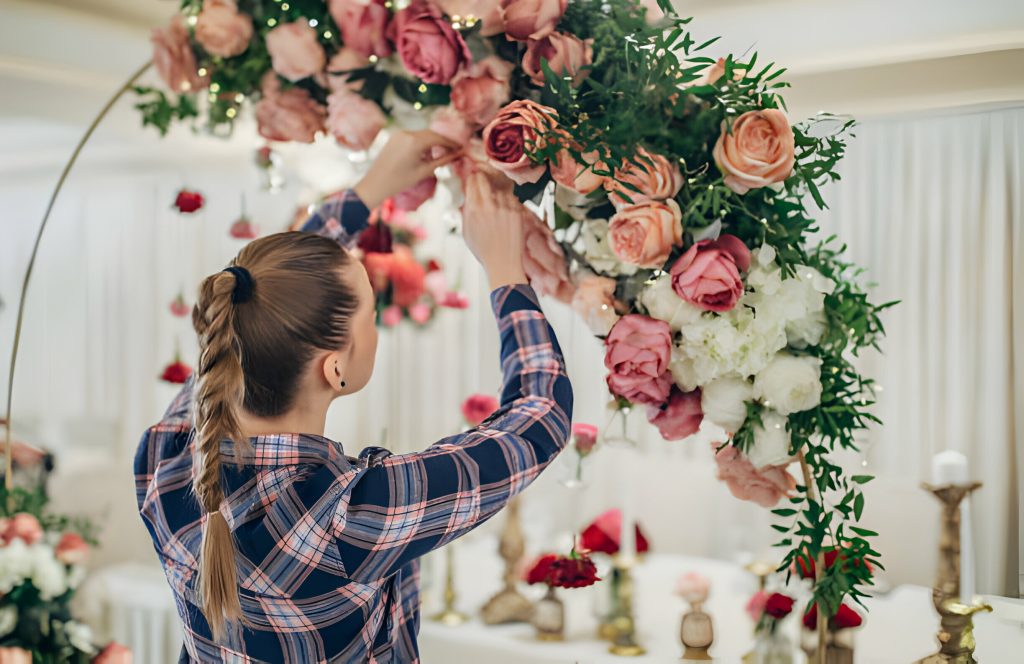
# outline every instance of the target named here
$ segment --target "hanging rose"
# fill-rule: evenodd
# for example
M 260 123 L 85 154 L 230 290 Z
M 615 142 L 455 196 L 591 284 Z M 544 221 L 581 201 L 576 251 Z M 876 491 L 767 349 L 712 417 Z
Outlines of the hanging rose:
M 519 41 L 539 40 L 551 34 L 567 9 L 568 0 L 501 0 L 501 14 L 506 35 L 511 39 Z
M 553 563 L 558 559 L 558 555 L 551 553 L 540 555 L 532 564 L 527 566 L 524 576 L 524 581 L 530 585 L 534 585 L 542 583 L 548 583 Z
M 608 231 L 608 244 L 615 256 L 624 262 L 644 268 L 661 268 L 669 258 L 674 247 L 682 244 L 682 233 L 681 212 L 677 203 L 673 200 L 661 201 L 647 201 L 624 207 L 610 219 Z
M 428 176 L 409 188 L 394 196 L 393 201 L 396 208 L 404 212 L 411 212 L 416 210 L 433 197 L 436 191 L 437 183 L 437 178 L 433 176 Z
M 583 162 L 578 161 L 569 150 L 561 150 L 549 166 L 552 178 L 560 185 L 583 195 L 589 194 L 601 187 L 607 178 L 594 172 L 594 168 L 603 170 L 607 167 L 599 161 L 599 153 L 595 151 L 582 155 Z
M 514 65 L 496 56 L 489 56 L 461 71 L 452 81 L 451 104 L 464 118 L 478 127 L 483 126 L 490 122 L 508 100 L 510 90 L 509 84 Z
M 186 189 L 182 189 L 177 193 L 174 204 L 180 213 L 190 214 L 195 212 L 202 208 L 205 202 L 204 197 L 198 192 Z
M 177 358 L 174 362 L 166 366 L 161 376 L 161 380 L 174 384 L 182 384 L 186 382 L 193 371 L 191 367 Z
M 582 318 L 592 333 L 602 338 L 607 335 L 620 317 L 617 308 L 622 305 L 617 303 L 614 296 L 617 284 L 614 279 L 592 275 L 587 275 L 580 279 L 572 296 L 571 305 L 575 313 Z
M 617 209 L 650 200 L 661 201 L 674 198 L 682 187 L 683 179 L 678 166 L 661 155 L 652 153 L 641 147 L 631 161 L 626 162 L 623 166 L 615 171 L 614 177 L 606 178 L 604 184 L 609 193 L 609 198 Z
M 713 151 L 713 157 L 724 177 L 724 182 L 727 187 L 739 194 L 744 194 L 753 189 L 767 186 L 784 181 L 793 173 L 795 142 L 793 131 L 784 113 L 776 108 L 756 111 L 749 111 L 741 115 L 733 124 L 730 132 L 723 120 L 721 132 Z
M 580 536 L 580 547 L 587 551 L 615 556 L 619 551 L 622 526 L 622 514 L 619 509 L 615 508 L 606 511 L 585 527 Z M 638 523 L 635 526 L 635 544 L 637 553 L 644 553 L 649 551 L 650 546 L 645 534 Z
M 332 93 L 328 98 L 327 115 L 327 125 L 328 131 L 340 145 L 358 151 L 369 149 L 388 120 L 378 105 L 357 93 L 344 89 Z
M 426 83 L 448 85 L 462 67 L 472 62 L 472 56 L 460 33 L 454 29 L 437 7 L 423 0 L 414 0 L 410 5 L 396 14 L 392 27 L 396 46 L 399 55 L 409 72 Z
M 255 113 L 259 134 L 269 140 L 288 142 L 312 143 L 319 132 L 323 130 L 327 113 L 325 108 L 315 101 L 307 91 L 298 87 L 274 91 L 268 94 L 267 90 L 273 90 L 277 77 L 269 71 L 263 99 L 256 106 Z
M 234 0 L 205 0 L 195 25 L 195 39 L 211 55 L 226 58 L 237 56 L 246 50 L 253 35 L 253 23 L 251 17 L 238 11 Z
M 173 301 L 169 304 L 169 309 L 172 314 L 177 317 L 188 317 L 191 313 L 192 309 L 186 302 L 182 293 L 180 291 Z
M 564 253 L 547 223 L 524 207 L 520 205 L 523 228 L 523 239 L 524 243 L 523 262 L 524 271 L 530 283 L 540 295 L 549 295 L 563 302 L 571 302 L 574 289 L 569 277 Z
M 259 235 L 259 228 L 249 219 L 243 216 L 236 220 L 230 227 L 229 233 L 232 238 L 248 240 L 256 239 Z
M 718 449 L 719 443 L 712 443 L 711 447 L 715 454 L 715 460 L 718 467 L 718 479 L 725 482 L 731 493 L 738 499 L 751 501 L 767 508 L 774 507 L 778 502 L 796 488 L 796 482 L 786 470 L 786 465 L 768 466 L 758 469 L 751 462 L 740 450 L 731 445 L 725 445 Z
M 750 251 L 737 236 L 726 234 L 715 240 L 703 240 L 695 243 L 675 262 L 670 271 L 673 289 L 680 297 L 694 305 L 708 311 L 722 312 L 731 310 L 743 295 L 744 287 L 740 272 L 749 269 L 751 258 Z
M 540 139 L 541 134 L 551 129 L 557 117 L 556 112 L 551 108 L 526 99 L 514 101 L 505 106 L 483 131 L 483 141 L 485 150 L 491 165 L 519 184 L 536 182 L 545 173 L 547 166 L 543 163 L 535 163 L 526 153 L 541 146 Z
M 498 409 L 500 404 L 496 398 L 490 395 L 484 394 L 473 394 L 465 399 L 461 407 L 461 411 L 464 419 L 469 426 L 473 427 L 477 426 L 491 415 Z

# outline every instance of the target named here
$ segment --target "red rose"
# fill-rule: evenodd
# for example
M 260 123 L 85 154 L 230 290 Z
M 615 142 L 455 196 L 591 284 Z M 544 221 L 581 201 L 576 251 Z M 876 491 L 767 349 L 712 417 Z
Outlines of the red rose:
M 358 247 L 363 251 L 369 253 L 380 253 L 387 254 L 392 252 L 392 233 L 390 227 L 385 223 L 380 221 L 370 225 L 360 234 L 358 241 Z
M 862 624 L 863 620 L 861 615 L 845 604 L 841 604 L 836 615 L 830 618 L 828 626 L 830 630 L 836 630 L 857 627 Z M 814 604 L 808 613 L 806 613 L 803 620 L 804 627 L 815 631 L 817 627 L 817 604 Z
M 786 595 L 779 593 L 774 593 L 768 597 L 763 611 L 773 618 L 777 619 L 781 619 L 785 617 L 792 611 L 794 600 Z
M 557 555 L 548 553 L 540 556 L 528 567 L 523 579 L 529 584 L 548 583 L 549 576 L 551 571 L 552 564 L 558 559 Z
M 245 217 L 240 217 L 230 226 L 229 233 L 232 238 L 250 240 L 259 237 L 259 229 L 252 221 Z
M 551 565 L 549 575 L 549 585 L 556 587 L 571 588 L 577 588 L 590 586 L 600 580 L 597 574 L 596 564 L 585 554 L 576 553 L 567 557 L 558 557 Z
M 620 539 L 622 524 L 622 514 L 618 508 L 608 510 L 599 516 L 582 531 L 580 538 L 580 547 L 588 551 L 610 555 L 618 553 L 620 546 Z M 635 540 L 637 553 L 643 553 L 649 551 L 649 543 L 639 525 L 637 523 Z
M 203 207 L 204 203 L 204 197 L 198 192 L 183 189 L 178 192 L 175 200 L 174 205 L 181 213 L 194 213 Z
M 637 314 L 629 314 L 621 318 L 614 326 L 606 339 L 605 367 L 610 371 L 606 381 L 611 392 L 632 402 L 659 406 L 668 399 L 672 383 L 668 368 L 671 354 L 672 334 L 668 323 Z
M 801 555 L 796 558 L 793 564 L 793 568 L 801 578 L 814 578 L 816 570 L 815 560 L 804 550 Z M 826 570 L 831 568 L 838 558 L 842 565 L 846 564 L 847 556 L 840 556 L 840 552 L 837 548 L 833 547 L 824 551 L 824 561 Z M 867 569 L 871 571 L 871 566 L 861 559 L 854 559 L 853 564 L 858 566 L 863 562 L 867 565 Z
M 192 373 L 192 368 L 179 360 L 177 360 L 166 367 L 161 375 L 161 379 L 167 382 L 175 384 L 184 384 Z
M 497 399 L 491 395 L 481 394 L 475 394 L 468 397 L 463 403 L 461 408 L 462 414 L 465 420 L 471 427 L 475 427 L 492 414 L 499 408 L 499 403 Z
M 743 294 L 744 286 L 739 273 L 749 268 L 751 258 L 750 251 L 738 237 L 726 234 L 715 240 L 704 240 L 696 243 L 687 250 L 672 267 L 670 272 L 674 291 L 683 299 L 707 311 L 725 312 L 732 309 Z
M 663 406 L 649 405 L 647 409 L 648 421 L 656 426 L 664 439 L 670 441 L 683 439 L 695 433 L 699 430 L 703 417 L 701 406 L 701 392 L 699 388 L 690 392 L 684 393 L 674 386 L 668 401 Z
M 396 14 L 392 27 L 397 51 L 408 71 L 426 83 L 448 85 L 463 66 L 472 62 L 472 56 L 460 33 L 454 29 L 438 8 L 432 4 L 421 0 L 417 0 Z
M 75 533 L 68 532 L 63 534 L 54 551 L 56 559 L 62 563 L 69 565 L 80 564 L 84 562 L 88 554 L 89 546 L 81 536 Z

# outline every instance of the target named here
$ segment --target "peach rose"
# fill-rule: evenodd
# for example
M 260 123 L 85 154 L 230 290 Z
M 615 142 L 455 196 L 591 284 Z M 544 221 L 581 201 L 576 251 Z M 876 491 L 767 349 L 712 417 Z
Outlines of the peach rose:
M 544 38 L 528 42 L 527 48 L 522 60 L 522 66 L 524 71 L 535 85 L 543 87 L 547 81 L 541 65 L 541 60 L 546 60 L 554 73 L 573 77 L 573 84 L 578 86 L 588 73 L 584 68 L 592 64 L 592 39 L 581 40 L 573 35 L 559 32 L 555 32 Z
M 343 47 L 334 54 L 328 62 L 326 69 L 328 77 L 328 87 L 333 92 L 344 90 L 358 91 L 363 88 L 364 80 L 350 81 L 348 72 L 366 67 L 370 64 L 368 58 L 351 48 Z
M 483 131 L 484 146 L 492 166 L 502 172 L 518 184 L 536 182 L 546 170 L 546 163 L 535 163 L 526 152 L 540 146 L 541 139 L 540 134 L 554 126 L 556 114 L 553 109 L 529 100 L 515 100 L 504 107 Z
M 773 507 L 796 487 L 796 481 L 786 470 L 786 465 L 772 466 L 756 469 L 746 456 L 738 449 L 731 445 L 725 445 L 714 454 L 718 469 L 718 479 L 726 483 L 731 493 L 738 499 L 751 501 L 767 508 Z M 711 447 L 714 452 L 720 443 L 712 443 Z
M 750 111 L 741 115 L 733 124 L 731 133 L 727 132 L 726 123 L 722 123 L 722 131 L 713 151 L 714 160 L 723 174 L 725 185 L 738 194 L 745 194 L 751 189 L 759 188 L 784 181 L 792 174 L 795 160 L 794 153 L 794 136 L 788 120 L 783 112 L 777 109 L 766 109 L 759 111 Z
M 725 58 L 719 58 L 715 63 L 703 70 L 699 78 L 686 85 L 686 87 L 709 85 L 713 85 L 719 81 L 725 73 Z M 743 78 L 743 71 L 734 70 L 733 79 L 738 80 Z
M 323 130 L 326 116 L 326 109 L 315 101 L 306 90 L 297 87 L 265 96 L 257 105 L 255 111 L 259 134 L 269 140 L 312 143 L 317 133 Z
M 43 529 L 37 518 L 29 513 L 21 512 L 8 519 L 4 525 L 2 537 L 4 541 L 8 543 L 15 539 L 19 539 L 29 545 L 35 544 L 41 540 L 43 536 Z
M 750 251 L 738 237 L 726 234 L 715 240 L 705 240 L 695 243 L 675 262 L 670 271 L 673 290 L 684 300 L 704 310 L 720 312 L 731 310 L 743 295 L 744 286 L 739 272 L 749 269 L 751 258 Z
M 571 302 L 574 290 L 569 277 L 565 256 L 552 231 L 545 221 L 541 219 L 524 207 L 521 207 L 523 224 L 523 239 L 524 243 L 523 262 L 524 272 L 539 295 L 549 295 L 565 303 Z
M 658 406 L 667 400 L 673 383 L 668 368 L 671 356 L 672 334 L 667 323 L 637 314 L 628 314 L 619 319 L 605 341 L 605 365 L 609 372 L 607 383 L 611 392 L 632 402 Z
M 644 268 L 661 268 L 668 259 L 674 246 L 681 244 L 682 240 L 681 212 L 675 201 L 670 199 L 664 202 L 650 201 L 625 207 L 618 211 L 609 221 L 608 240 L 609 246 L 615 255 L 624 262 Z
M 111 642 L 93 659 L 91 664 L 132 664 L 133 660 L 132 651 L 125 646 L 115 642 Z
M 268 53 L 270 55 L 273 69 L 281 76 L 293 82 L 320 73 L 326 65 L 326 53 L 320 44 L 317 31 L 304 20 L 283 24 L 274 28 L 266 34 L 265 41 Z
M 159 75 L 167 87 L 175 92 L 187 92 L 194 91 L 206 85 L 206 80 L 198 75 L 196 60 L 189 41 L 188 31 L 185 25 L 183 16 L 174 16 L 166 27 L 152 29 L 151 42 L 153 49 L 153 63 Z
M 226 58 L 241 54 L 247 49 L 253 34 L 252 17 L 239 12 L 234 0 L 205 0 L 195 26 L 195 39 L 209 54 Z
M 478 126 L 486 125 L 495 117 L 509 96 L 509 81 L 515 65 L 496 56 L 489 56 L 465 69 L 452 80 L 451 105 L 468 120 Z
M 542 39 L 552 33 L 566 11 L 568 0 L 501 0 L 500 11 L 506 35 L 511 39 L 519 41 L 537 40 Z
M 29 651 L 16 647 L 0 647 L 0 664 L 33 664 L 33 656 Z
M 472 62 L 472 56 L 460 33 L 446 20 L 437 7 L 423 0 L 415 1 L 396 15 L 393 25 L 396 48 L 401 59 L 409 72 L 426 83 L 439 84 L 449 84 L 463 66 Z
M 68 532 L 63 534 L 55 549 L 55 556 L 58 561 L 68 565 L 80 564 L 84 563 L 89 551 L 89 546 L 81 536 L 75 533 Z
M 685 393 L 681 392 L 678 388 L 673 387 L 668 401 L 662 406 L 648 406 L 647 411 L 648 420 L 657 427 L 663 439 L 671 441 L 684 439 L 698 431 L 704 416 L 701 407 L 701 393 L 700 389 Z
M 584 321 L 588 327 L 595 335 L 603 337 L 607 335 L 620 317 L 616 310 L 616 302 L 614 296 L 616 288 L 616 280 L 593 275 L 589 275 L 582 278 L 578 283 L 571 302 L 572 308 Z
M 385 5 L 385 0 L 328 0 L 328 10 L 340 30 L 344 45 L 366 57 L 373 55 L 380 57 L 386 57 L 394 51 L 387 35 L 392 12 Z
M 553 179 L 560 185 L 583 195 L 589 194 L 602 186 L 606 178 L 594 172 L 593 165 L 602 170 L 607 167 L 599 161 L 599 153 L 594 151 L 581 155 L 584 163 L 577 161 L 568 150 L 562 150 L 550 164 L 550 171 Z
M 664 200 L 673 198 L 682 187 L 683 179 L 678 166 L 663 156 L 651 153 L 643 148 L 639 148 L 634 159 L 615 171 L 614 177 L 605 179 L 605 188 L 610 192 L 609 197 L 616 209 L 650 200 Z M 635 189 L 627 188 L 624 184 L 632 185 Z M 624 197 L 628 197 L 630 203 Z
M 339 144 L 353 150 L 366 150 L 371 146 L 382 128 L 386 125 L 387 119 L 377 104 L 353 92 L 343 90 L 331 93 L 328 98 L 328 110 L 327 125 L 328 131 Z
M 436 0 L 436 3 L 446 15 L 452 18 L 458 17 L 463 20 L 469 17 L 473 17 L 482 23 L 480 34 L 486 37 L 498 35 L 504 33 L 504 25 L 501 17 L 499 0 Z

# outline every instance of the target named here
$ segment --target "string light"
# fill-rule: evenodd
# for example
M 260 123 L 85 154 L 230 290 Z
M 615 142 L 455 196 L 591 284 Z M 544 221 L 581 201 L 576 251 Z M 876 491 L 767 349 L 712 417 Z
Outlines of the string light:
M 269 27 L 273 27 L 277 24 L 277 20 L 275 18 L 272 18 L 268 19 L 267 24 Z
M 221 86 L 217 83 L 212 83 L 209 87 L 210 91 L 214 93 L 219 92 Z
M 417 101 L 413 105 L 414 109 L 416 110 L 420 110 L 424 107 L 422 103 Z
M 323 33 L 323 37 L 326 39 L 330 39 L 333 37 L 333 33 L 329 30 L 328 30 Z
M 245 98 L 244 94 L 240 93 L 238 93 L 235 97 L 235 102 L 240 103 L 244 102 Z
M 225 113 L 228 118 L 234 118 L 237 114 L 237 109 L 233 108 L 228 108 Z
M 310 19 L 308 22 L 310 27 L 317 27 L 319 23 L 317 19 Z
M 428 89 L 426 85 L 421 83 L 418 87 L 418 91 L 421 93 L 426 93 Z
M 193 15 L 187 18 L 189 25 L 193 26 L 196 25 L 198 19 L 197 16 Z
M 370 55 L 368 58 L 369 62 L 373 63 L 377 63 L 379 59 L 377 55 Z
M 287 11 L 290 9 L 290 5 L 286 2 L 284 3 L 282 3 L 281 8 L 283 11 Z
M 204 67 L 202 67 L 198 69 L 197 73 L 200 77 L 204 77 L 208 74 L 208 70 Z

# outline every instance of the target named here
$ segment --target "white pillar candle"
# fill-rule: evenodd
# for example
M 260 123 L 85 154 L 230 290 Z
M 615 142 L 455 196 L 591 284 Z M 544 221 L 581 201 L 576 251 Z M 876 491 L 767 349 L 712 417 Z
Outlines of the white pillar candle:
M 975 594 L 975 569 L 970 502 L 969 496 L 961 502 L 960 509 L 961 516 L 960 535 L 961 574 L 960 589 L 961 602 L 971 603 Z M 966 484 L 968 480 L 968 465 L 966 457 L 961 453 L 949 450 L 937 454 L 933 460 L 933 485 L 938 486 L 953 484 Z

